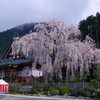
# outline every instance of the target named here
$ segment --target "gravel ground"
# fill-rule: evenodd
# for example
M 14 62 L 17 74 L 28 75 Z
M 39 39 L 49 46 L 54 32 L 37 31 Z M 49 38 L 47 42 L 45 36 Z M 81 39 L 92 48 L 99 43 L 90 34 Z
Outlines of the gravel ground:
M 71 98 L 63 98 L 59 97 L 61 98 L 57 97 L 50 97 L 36 96 L 31 96 L 19 95 L 5 94 L 0 94 L 0 100 L 93 100 L 88 98 L 87 99 L 83 99 L 73 98 L 69 97 Z M 95 100 L 100 100 L 98 99 L 92 99 Z

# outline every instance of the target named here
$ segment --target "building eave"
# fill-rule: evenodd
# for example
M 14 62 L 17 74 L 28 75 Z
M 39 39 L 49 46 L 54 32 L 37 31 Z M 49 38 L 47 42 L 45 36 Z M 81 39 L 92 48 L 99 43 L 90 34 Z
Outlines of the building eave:
M 30 63 L 34 61 L 30 59 L 3 59 L 1 60 L 0 61 L 0 67 L 6 66 L 9 65 L 17 65 L 26 63 Z

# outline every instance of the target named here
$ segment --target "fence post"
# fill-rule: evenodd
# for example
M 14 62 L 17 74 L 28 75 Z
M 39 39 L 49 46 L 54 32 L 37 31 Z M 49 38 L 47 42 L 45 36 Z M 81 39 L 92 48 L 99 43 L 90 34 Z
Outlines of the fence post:
M 59 88 L 60 86 L 60 81 L 59 83 Z
M 75 83 L 73 83 L 74 86 L 73 87 L 75 90 Z
M 67 81 L 66 83 L 66 88 L 67 86 Z

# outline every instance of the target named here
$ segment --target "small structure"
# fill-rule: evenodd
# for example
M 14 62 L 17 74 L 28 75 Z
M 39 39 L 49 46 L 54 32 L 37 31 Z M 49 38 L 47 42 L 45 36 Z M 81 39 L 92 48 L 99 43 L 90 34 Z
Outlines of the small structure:
M 32 65 L 34 61 L 31 59 L 27 58 L 21 53 L 14 55 L 13 56 L 12 51 L 11 44 L 9 48 L 3 57 L 0 61 L 0 78 L 5 80 L 10 83 L 14 82 L 18 83 L 19 82 L 26 82 L 33 81 L 37 79 L 39 79 L 39 81 L 42 77 L 42 71 L 40 71 L 38 67 L 39 65 L 36 66 L 36 69 L 33 69 L 33 65 Z
M 0 80 L 0 92 L 8 93 L 9 85 L 8 83 L 1 79 Z

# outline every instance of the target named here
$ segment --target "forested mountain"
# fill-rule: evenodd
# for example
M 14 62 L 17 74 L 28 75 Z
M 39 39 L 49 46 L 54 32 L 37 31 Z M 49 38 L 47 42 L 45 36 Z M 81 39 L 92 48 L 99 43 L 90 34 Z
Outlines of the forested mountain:
M 9 47 L 9 46 L 11 43 L 13 39 L 13 37 L 17 35 L 18 36 L 22 36 L 26 34 L 30 33 L 30 29 L 32 31 L 36 31 L 34 29 L 34 25 L 35 27 L 36 23 L 27 23 L 29 24 L 24 24 L 13 28 L 3 32 L 0 32 L 0 53 L 1 55 L 4 54 Z

